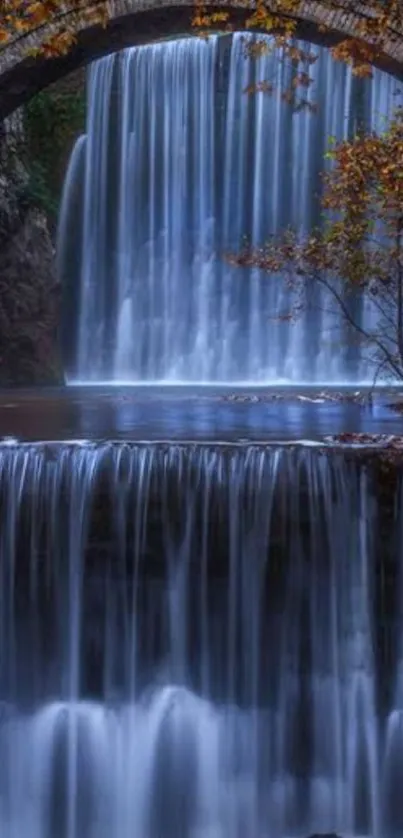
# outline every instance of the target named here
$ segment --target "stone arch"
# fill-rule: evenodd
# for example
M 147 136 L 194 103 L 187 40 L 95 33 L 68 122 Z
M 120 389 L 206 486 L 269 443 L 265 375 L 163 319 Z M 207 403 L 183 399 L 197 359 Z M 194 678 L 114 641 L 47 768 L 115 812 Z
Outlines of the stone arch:
M 44 88 L 71 72 L 105 55 L 126 47 L 193 32 L 191 24 L 194 8 L 193 0 L 109 0 L 110 17 L 106 28 L 84 25 L 78 32 L 77 42 L 67 55 L 51 59 L 27 57 L 27 51 L 39 46 L 46 37 L 52 34 L 54 24 L 50 23 L 28 34 L 21 36 L 0 50 L 0 120 L 6 117 Z M 342 10 L 330 12 L 320 0 L 301 0 L 297 23 L 297 36 L 301 39 L 326 46 L 332 46 L 356 32 L 358 21 L 366 16 L 365 3 L 358 1 L 353 15 Z M 376 59 L 377 66 L 403 80 L 403 32 L 392 31 L 383 52 Z M 210 11 L 225 7 L 231 11 L 231 20 L 241 28 L 254 5 L 250 0 L 216 0 Z

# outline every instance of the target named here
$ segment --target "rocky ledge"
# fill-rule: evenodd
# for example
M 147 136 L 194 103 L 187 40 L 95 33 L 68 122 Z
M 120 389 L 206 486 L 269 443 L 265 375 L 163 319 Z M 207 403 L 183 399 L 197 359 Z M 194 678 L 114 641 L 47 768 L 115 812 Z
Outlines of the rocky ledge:
M 49 385 L 62 383 L 62 377 L 58 343 L 59 286 L 56 280 L 54 251 L 45 216 L 31 205 L 24 191 L 24 172 L 14 172 L 14 177 L 0 176 L 0 386 L 10 386 Z

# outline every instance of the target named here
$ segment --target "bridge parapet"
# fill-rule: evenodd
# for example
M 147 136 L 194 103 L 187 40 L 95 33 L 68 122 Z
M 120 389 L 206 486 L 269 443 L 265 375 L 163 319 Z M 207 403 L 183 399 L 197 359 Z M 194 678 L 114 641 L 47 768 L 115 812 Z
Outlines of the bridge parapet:
M 68 54 L 51 59 L 40 56 L 34 57 L 29 53 L 39 48 L 43 42 L 57 32 L 60 21 L 59 17 L 29 33 L 21 35 L 0 49 L 0 120 L 5 118 L 43 88 L 72 71 L 102 56 L 125 47 L 192 32 L 192 19 L 194 12 L 194 0 L 107 0 L 108 22 L 105 28 L 83 22 L 77 29 L 77 41 Z M 330 10 L 328 4 L 319 0 L 300 0 L 298 12 L 294 15 L 297 25 L 296 35 L 301 39 L 329 46 L 356 34 L 362 21 L 369 18 L 368 4 L 358 1 L 354 6 L 354 14 L 341 8 Z M 403 31 L 391 30 L 375 63 L 381 68 L 403 80 Z M 250 0 L 214 0 L 214 10 L 227 9 L 231 11 L 231 19 L 241 27 L 256 4 Z M 67 3 L 63 13 L 67 26 L 69 15 L 74 12 Z M 93 5 L 99 7 L 99 0 Z M 270 0 L 266 4 L 270 9 Z

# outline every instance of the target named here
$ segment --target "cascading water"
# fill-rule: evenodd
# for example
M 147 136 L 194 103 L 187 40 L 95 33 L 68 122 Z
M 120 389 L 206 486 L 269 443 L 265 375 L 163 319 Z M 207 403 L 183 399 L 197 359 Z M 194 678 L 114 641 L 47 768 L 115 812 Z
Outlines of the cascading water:
M 207 41 L 187 39 L 127 50 L 94 64 L 89 73 L 86 135 L 78 140 L 66 178 L 59 234 L 59 272 L 66 290 L 66 341 L 70 379 L 85 381 L 168 382 L 334 382 L 373 379 L 373 369 L 368 370 L 329 309 L 329 303 L 317 292 L 310 311 L 297 324 L 283 321 L 290 310 L 289 293 L 281 279 L 238 271 L 223 263 L 222 254 L 241 245 L 244 234 L 259 245 L 267 234 L 290 224 L 306 230 L 319 221 L 318 195 L 329 135 L 340 139 L 354 132 L 360 123 L 384 128 L 384 118 L 396 103 L 396 81 L 376 71 L 372 81 L 354 79 L 344 64 L 336 64 L 324 49 L 310 71 L 314 81 L 307 98 L 318 105 L 318 113 L 298 112 L 280 99 L 292 70 L 271 53 L 256 61 L 245 57 L 245 35 L 211 38 Z M 251 82 L 271 80 L 278 94 L 249 96 L 243 92 Z M 364 304 L 362 314 L 367 326 L 372 315 Z
M 300 835 L 323 831 L 393 837 L 401 834 L 403 805 L 393 780 L 401 775 L 402 643 L 388 664 L 388 677 L 377 640 L 381 616 L 373 595 L 379 569 L 380 532 L 370 473 L 341 454 L 331 458 L 311 449 L 68 444 L 0 448 L 0 493 L 2 513 L 0 580 L 0 829 L 2 838 L 234 838 Z M 403 637 L 401 603 L 383 607 Z M 401 557 L 390 548 L 389 562 L 401 567 Z M 385 690 L 385 679 L 397 689 Z

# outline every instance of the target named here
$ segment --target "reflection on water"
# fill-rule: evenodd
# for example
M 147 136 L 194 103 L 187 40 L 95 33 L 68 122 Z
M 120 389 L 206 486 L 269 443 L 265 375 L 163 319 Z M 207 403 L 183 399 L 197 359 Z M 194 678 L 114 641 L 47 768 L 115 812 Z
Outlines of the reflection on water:
M 341 402 L 301 401 L 292 389 L 285 400 L 253 400 L 253 391 L 249 389 L 244 401 L 228 401 L 228 391 L 215 388 L 95 388 L 91 387 L 40 391 L 21 391 L 3 395 L 0 404 L 0 437 L 11 436 L 24 440 L 63 439 L 123 439 L 220 440 L 235 441 L 280 440 L 305 438 L 316 439 L 324 435 L 346 432 L 359 432 L 401 434 L 403 426 L 402 417 L 387 406 L 387 398 L 376 400 L 372 406 L 363 406 L 354 402 Z

